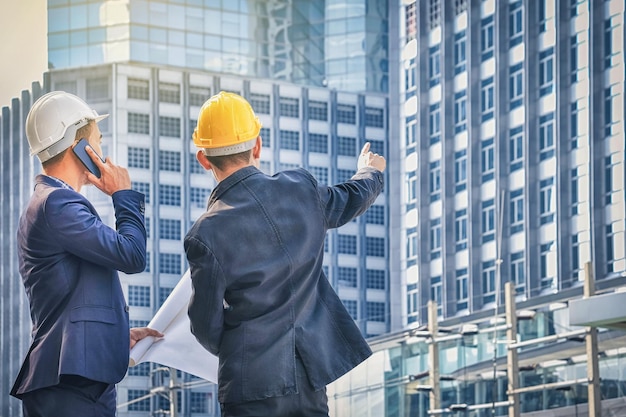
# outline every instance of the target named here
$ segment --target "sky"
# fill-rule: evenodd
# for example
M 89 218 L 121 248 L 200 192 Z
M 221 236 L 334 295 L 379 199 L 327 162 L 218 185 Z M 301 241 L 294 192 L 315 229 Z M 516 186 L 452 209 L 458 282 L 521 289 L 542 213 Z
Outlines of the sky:
M 33 81 L 43 82 L 43 74 L 47 69 L 47 0 L 0 0 L 0 62 L 0 107 L 9 106 L 12 98 L 20 96 L 22 90 L 29 90 Z

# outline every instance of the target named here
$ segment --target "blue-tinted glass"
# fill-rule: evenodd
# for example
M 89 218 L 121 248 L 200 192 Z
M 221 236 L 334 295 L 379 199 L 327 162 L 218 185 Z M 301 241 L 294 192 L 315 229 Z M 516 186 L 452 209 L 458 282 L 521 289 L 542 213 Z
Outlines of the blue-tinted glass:
M 105 42 L 106 40 L 106 32 L 104 28 L 93 28 L 88 31 L 88 40 L 90 44 L 96 44 L 96 43 L 100 44 Z
M 55 32 L 66 31 L 70 27 L 69 22 L 69 10 L 66 8 L 50 8 L 48 11 L 48 32 L 51 33 Z
M 63 33 L 51 34 L 48 35 L 48 48 L 53 49 L 66 48 L 69 43 L 69 33 L 65 32 L 61 32 Z
M 86 28 L 88 23 L 87 10 L 87 5 L 74 5 L 70 7 L 70 24 L 69 29 L 81 29 Z

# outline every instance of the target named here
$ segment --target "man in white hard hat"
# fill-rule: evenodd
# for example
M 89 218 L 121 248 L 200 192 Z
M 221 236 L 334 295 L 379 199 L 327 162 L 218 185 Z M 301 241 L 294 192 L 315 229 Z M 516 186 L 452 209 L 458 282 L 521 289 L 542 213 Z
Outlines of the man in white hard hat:
M 303 169 L 284 171 L 272 176 L 266 175 L 258 169 L 262 146 L 261 125 L 248 102 L 236 94 L 221 92 L 207 101 L 201 109 L 193 139 L 198 148 L 197 159 L 204 168 L 211 171 L 218 182 L 209 199 L 207 211 L 195 222 L 183 241 L 190 267 L 193 293 L 188 310 L 192 333 L 207 350 L 219 357 L 218 383 L 222 417 L 259 416 L 283 417 L 294 416 L 328 416 L 326 385 L 348 372 L 372 354 L 356 325 L 325 276 L 322 265 L 326 232 L 349 222 L 366 211 L 383 189 L 384 158 L 369 151 L 369 142 L 361 150 L 356 174 L 347 182 L 333 186 L 320 185 L 312 175 Z
M 145 328 L 129 330 L 128 311 L 117 272 L 135 273 L 144 271 L 146 262 L 146 232 L 144 224 L 144 195 L 132 190 L 128 170 L 116 165 L 108 157 L 104 163 L 95 153 L 101 154 L 101 133 L 96 123 L 109 115 L 100 115 L 77 96 L 56 90 L 43 96 L 33 104 L 26 121 L 26 133 L 32 154 L 39 156 L 44 174 L 36 176 L 34 192 L 20 219 L 17 236 L 20 273 L 29 299 L 33 340 L 11 392 L 13 396 L 22 399 L 24 417 L 95 416 L 114 416 L 116 412 L 115 384 L 123 378 L 128 366 L 129 347 L 145 336 L 161 336 L 158 332 Z M 81 187 L 91 183 L 112 198 L 116 219 L 116 231 L 103 223 L 92 205 L 80 192 Z M 79 139 L 87 140 L 86 153 L 99 171 L 99 177 L 88 171 L 75 152 Z

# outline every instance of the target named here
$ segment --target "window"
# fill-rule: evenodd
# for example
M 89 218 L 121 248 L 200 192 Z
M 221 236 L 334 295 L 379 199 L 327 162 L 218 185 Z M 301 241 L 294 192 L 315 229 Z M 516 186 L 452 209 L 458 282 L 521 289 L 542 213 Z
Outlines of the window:
M 483 243 L 493 241 L 495 237 L 495 210 L 494 199 L 490 199 L 482 202 L 482 216 L 481 220 L 482 241 Z
M 509 88 L 510 110 L 514 109 L 522 105 L 523 101 L 524 91 L 523 68 L 523 64 L 519 63 L 510 67 L 509 72 Z
M 338 234 L 338 253 L 343 254 L 348 254 L 357 255 L 357 241 L 356 236 L 350 235 Z
M 144 148 L 128 147 L 128 164 L 129 168 L 150 169 L 150 156 L 149 149 Z
M 440 47 L 441 46 L 437 45 L 429 48 L 429 79 L 430 87 L 436 86 L 440 83 L 441 71 L 441 58 Z
M 210 194 L 211 190 L 206 188 L 194 187 L 190 187 L 190 200 L 193 207 L 202 208 L 206 208 L 208 201 L 208 197 Z
M 520 169 L 523 167 L 524 151 L 523 131 L 523 127 L 519 126 L 510 130 L 509 134 L 510 138 L 509 142 L 510 146 L 509 154 L 510 170 L 512 172 Z
M 519 189 L 517 190 L 512 190 L 510 193 L 510 214 L 509 212 L 510 220 L 511 234 L 523 232 L 524 228 L 524 202 L 523 189 Z
M 613 93 L 613 86 L 609 86 L 609 87 L 605 89 L 604 112 L 605 134 L 606 137 L 610 137 L 613 133 L 613 128 L 614 124 L 613 119 L 613 99 L 617 98 Z
M 148 114 L 144 114 L 136 113 L 129 112 L 127 117 L 128 119 L 128 133 L 149 134 L 150 131 L 149 126 L 149 119 L 150 119 Z
M 132 189 L 145 195 L 145 204 L 149 204 L 150 202 L 150 184 L 145 182 L 131 182 L 131 189 Z
M 464 209 L 455 211 L 455 233 L 456 251 L 460 251 L 466 249 L 468 245 L 468 222 L 467 209 Z
M 165 287 L 159 287 L 159 306 L 162 306 L 165 301 L 170 294 L 172 292 L 173 288 Z
M 340 286 L 351 287 L 357 288 L 357 269 L 355 268 L 342 267 L 338 267 L 338 283 Z
M 386 288 L 385 281 L 385 270 L 380 270 L 366 269 L 366 287 L 369 289 L 376 289 L 383 290 Z
M 521 0 L 514 2 L 510 6 L 509 32 L 510 38 L 510 46 L 512 47 L 522 43 L 523 39 L 523 5 Z
M 411 116 L 406 118 L 406 126 L 405 130 L 406 144 L 407 148 L 410 148 L 414 146 L 417 140 L 417 131 L 416 116 Z M 432 142 L 432 137 L 431 140 Z
M 455 93 L 454 98 L 454 113 L 455 131 L 455 135 L 466 130 L 467 112 L 467 104 L 466 91 L 463 91 Z
M 486 182 L 494 179 L 495 169 L 495 146 L 493 137 L 482 141 L 481 142 L 481 165 L 482 181 Z
M 168 83 L 160 82 L 159 85 L 159 101 L 163 103 L 169 103 L 180 104 L 180 85 L 173 83 Z
M 328 184 L 328 168 L 324 167 L 312 166 L 310 166 L 310 170 L 312 174 L 317 180 L 320 183 L 324 184 Z
M 495 276 L 496 274 L 495 261 L 491 260 L 482 263 L 482 278 L 483 300 L 484 303 L 495 302 L 496 283 Z
M 493 118 L 494 114 L 495 103 L 494 80 L 493 76 L 481 81 L 481 118 L 483 122 Z
M 353 320 L 357 320 L 357 301 L 355 300 L 345 300 L 341 299 L 348 312 L 353 319 Z
M 189 156 L 189 165 L 190 173 L 193 174 L 202 174 L 206 172 L 204 168 L 200 164 L 197 159 L 196 154 L 197 153 L 189 153 L 188 158 Z
M 149 100 L 149 81 L 147 80 L 131 78 L 128 78 L 127 85 L 127 94 L 129 99 Z
M 492 57 L 494 53 L 494 16 L 492 15 L 485 18 L 481 20 L 481 54 L 482 62 Z
M 371 237 L 367 236 L 366 239 L 366 255 L 376 257 L 385 257 L 385 238 L 379 237 Z
M 407 322 L 412 323 L 417 322 L 419 318 L 419 296 L 418 288 L 417 284 L 408 284 L 407 287 Z
M 128 389 L 128 400 L 130 403 L 128 406 L 128 410 L 131 411 L 150 412 L 150 401 L 151 395 L 148 390 L 134 389 Z M 143 397 L 146 397 L 139 401 L 131 402 L 134 400 L 136 400 Z
M 578 167 L 571 169 L 570 173 L 571 177 L 571 183 L 570 181 L 571 188 L 570 192 L 571 214 L 573 215 L 577 215 L 579 210 L 578 211 L 579 195 L 579 178 L 580 170 Z
M 109 80 L 107 76 L 103 78 L 87 79 L 86 82 L 86 100 L 90 102 L 97 100 L 108 99 L 109 95 Z
M 556 283 L 554 279 L 555 275 L 555 270 L 556 264 L 555 259 L 556 255 L 554 249 L 553 251 L 554 242 L 550 242 L 545 244 L 540 245 L 540 281 L 541 289 L 553 288 Z
M 554 138 L 555 140 L 554 125 L 554 113 L 549 113 L 551 114 L 541 116 L 539 119 L 539 140 L 540 160 L 545 160 L 550 158 L 555 155 L 555 145 Z
M 514 285 L 516 294 L 523 294 L 525 291 L 525 269 L 524 252 L 523 251 L 519 252 L 515 252 L 510 255 L 510 282 Z
M 159 236 L 161 239 L 174 240 L 181 240 L 181 221 L 173 219 L 159 219 Z
M 455 177 L 455 191 L 458 192 L 465 190 L 467 187 L 467 151 L 468 150 L 465 149 L 455 152 L 455 169 L 454 173 Z
M 311 152 L 324 153 L 328 153 L 328 135 L 324 134 L 319 134 L 309 133 L 309 151 Z
M 429 113 L 429 124 L 430 144 L 438 143 L 441 139 L 441 116 L 440 105 L 441 104 L 437 103 L 430 106 Z
M 367 320 L 377 322 L 385 322 L 385 316 L 386 318 L 385 309 L 385 302 L 375 302 L 369 301 L 366 303 L 367 313 Z
M 328 121 L 328 105 L 326 102 L 316 101 L 312 100 L 308 102 L 309 119 L 314 120 Z
M 380 140 L 371 139 L 367 139 L 362 142 L 361 146 L 365 144 L 365 142 L 369 142 L 370 144 L 370 151 L 374 153 L 377 153 L 381 155 L 385 155 L 386 153 L 384 149 L 384 141 Z
M 614 169 L 616 168 L 619 158 L 615 153 L 604 158 L 605 166 L 604 186 L 605 196 L 605 204 L 609 205 L 613 204 L 613 198 L 619 188 L 623 187 L 615 184 L 614 183 L 614 177 L 619 178 L 619 174 L 614 176 Z M 617 174 L 617 170 L 615 173 Z
M 384 219 L 385 221 L 384 214 L 385 214 L 384 209 L 385 207 L 381 205 L 373 205 L 365 212 L 366 223 L 371 224 L 375 224 L 384 225 Z
M 544 179 L 540 181 L 540 202 L 540 223 L 541 225 L 553 222 L 555 213 L 554 190 L 554 177 L 549 177 L 551 178 Z
M 290 150 L 300 150 L 299 142 L 300 138 L 299 137 L 299 132 L 295 131 L 280 130 L 279 135 L 280 133 L 280 148 Z
M 431 277 L 431 300 L 437 304 L 437 315 L 440 316 L 443 314 L 442 297 L 442 287 L 441 276 Z
M 128 371 L 128 375 L 131 376 L 149 376 L 150 370 L 150 363 L 148 362 L 144 362 L 134 366 L 129 366 Z
M 615 268 L 616 254 L 615 250 L 616 248 L 616 241 L 619 246 L 619 240 L 617 240 L 616 232 L 618 228 L 616 223 L 606 225 L 606 252 L 607 272 L 614 272 Z
M 546 0 L 539 0 L 538 9 L 539 32 L 546 32 L 547 30 L 547 12 L 546 8 L 547 8 Z
M 417 91 L 417 81 L 418 79 L 417 74 L 416 59 L 412 58 L 405 62 L 404 66 L 405 82 L 405 92 L 406 90 L 405 100 L 407 100 L 411 97 L 415 96 Z
M 352 137 L 340 136 L 337 139 L 337 150 L 339 155 L 346 156 L 351 156 L 353 157 L 357 156 L 356 139 Z
M 412 227 L 407 230 L 407 246 L 406 248 L 407 258 L 416 258 L 418 251 L 418 242 L 416 228 Z M 412 264 L 414 264 L 414 260 L 411 260 Z
M 465 71 L 466 69 L 466 31 L 462 30 L 461 32 L 455 34 L 454 39 L 454 71 L 455 75 Z
M 579 67 L 578 63 L 579 57 L 579 46 L 582 42 L 581 41 L 581 37 L 578 33 L 571 36 L 570 41 L 570 64 L 571 78 L 571 82 L 574 83 L 578 82 Z
M 579 112 L 578 101 L 571 104 L 570 127 L 571 148 L 574 149 L 578 148 L 579 144 L 578 143 L 578 136 L 579 132 L 578 125 L 578 120 Z
M 384 110 L 380 108 L 366 107 L 365 110 L 365 126 L 369 127 L 384 128 Z
M 159 199 L 161 205 L 176 206 L 180 206 L 181 196 L 181 187 L 179 186 L 160 184 L 159 187 Z
M 181 273 L 181 269 L 182 263 L 180 254 L 166 253 L 161 253 L 159 259 L 159 272 L 163 274 L 173 274 L 178 275 Z
M 351 179 L 351 178 L 354 174 L 354 170 L 346 169 L 338 169 L 337 172 L 337 183 L 342 183 L 347 181 Z
M 151 218 L 149 217 L 145 217 L 145 226 L 147 237 L 148 238 L 152 237 L 151 236 Z
M 468 308 L 469 293 L 468 288 L 468 268 L 462 268 L 457 270 L 456 271 L 456 290 L 457 310 L 463 310 Z
M 212 403 L 212 394 L 209 392 L 190 392 L 190 410 L 192 414 L 196 413 L 201 414 L 205 414 L 209 413 L 209 404 Z
M 189 88 L 189 104 L 193 106 L 202 106 L 205 102 L 207 100 L 211 97 L 211 90 L 209 87 L 191 86 Z M 255 112 L 259 111 L 255 108 Z
M 437 201 L 441 199 L 441 172 L 440 161 L 434 161 L 429 163 L 429 183 L 430 201 L 432 202 Z
M 165 151 L 161 150 L 159 153 L 159 166 L 161 171 L 180 172 L 181 169 L 180 154 L 179 152 L 171 151 Z
M 415 173 L 416 172 L 409 172 L 407 175 L 406 182 L 405 182 L 407 186 L 407 200 L 406 198 L 407 203 L 409 203 L 414 202 L 417 198 L 417 179 Z
M 580 269 L 580 244 L 578 234 L 571 235 L 571 260 L 572 274 L 575 281 L 577 282 Z
M 356 124 L 356 108 L 354 105 L 342 104 L 337 104 L 337 123 L 353 124 L 352 125 Z
M 284 97 L 280 97 L 279 102 L 280 116 L 298 118 L 299 116 L 299 98 Z
M 604 24 L 605 28 L 604 35 L 604 63 L 605 69 L 611 68 L 614 63 L 614 59 L 619 55 L 616 50 L 620 48 L 614 48 L 613 41 L 613 31 L 619 24 L 619 16 L 613 16 L 605 20 Z
M 441 218 L 436 218 L 430 220 L 430 260 L 441 258 L 442 240 Z
M 160 136 L 172 137 L 179 138 L 181 135 L 181 123 L 180 118 L 173 117 L 159 116 L 159 128 Z
M 553 92 L 554 88 L 554 49 L 555 48 L 551 47 L 539 53 L 539 78 L 540 96 L 544 96 Z
M 271 132 L 270 128 L 262 127 L 260 131 L 259 136 L 261 136 L 262 140 L 262 147 L 266 148 L 270 148 L 271 146 Z
M 250 96 L 250 103 L 255 113 L 260 114 L 270 114 L 271 105 L 270 99 L 270 95 L 263 94 L 259 94 L 251 93 Z
M 128 300 L 129 306 L 144 307 L 150 307 L 150 286 L 142 286 L 130 285 L 129 288 Z

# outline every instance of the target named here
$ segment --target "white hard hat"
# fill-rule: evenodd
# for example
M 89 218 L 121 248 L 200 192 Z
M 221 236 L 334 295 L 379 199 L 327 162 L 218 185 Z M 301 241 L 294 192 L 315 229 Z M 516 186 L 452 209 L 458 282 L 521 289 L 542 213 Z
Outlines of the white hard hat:
M 92 109 L 80 98 L 72 94 L 61 91 L 53 91 L 42 96 L 32 106 L 26 119 L 26 134 L 29 143 L 31 155 L 37 155 L 42 163 L 57 155 L 71 146 L 75 139 L 76 131 L 92 120 L 98 122 L 109 115 L 100 115 Z

